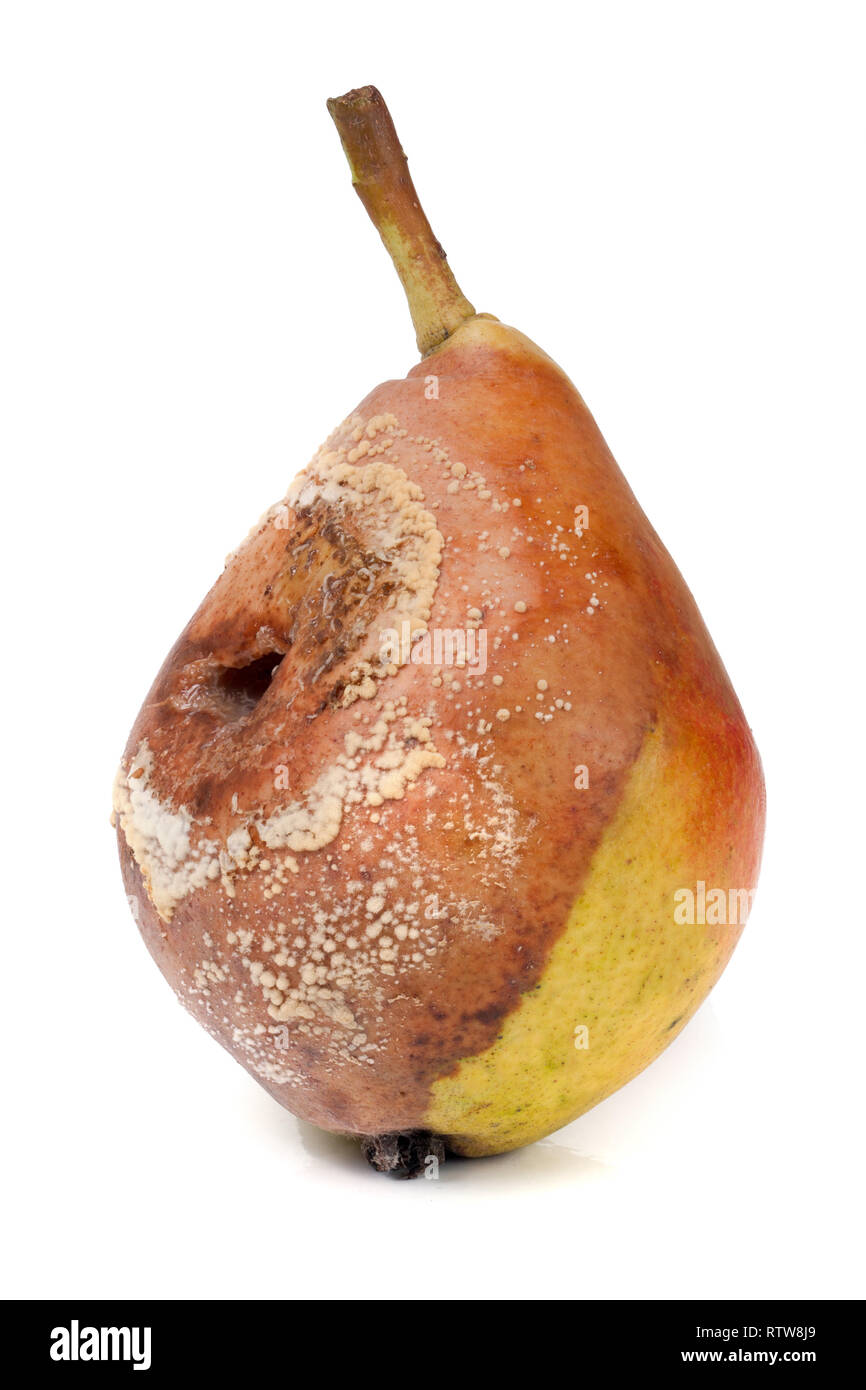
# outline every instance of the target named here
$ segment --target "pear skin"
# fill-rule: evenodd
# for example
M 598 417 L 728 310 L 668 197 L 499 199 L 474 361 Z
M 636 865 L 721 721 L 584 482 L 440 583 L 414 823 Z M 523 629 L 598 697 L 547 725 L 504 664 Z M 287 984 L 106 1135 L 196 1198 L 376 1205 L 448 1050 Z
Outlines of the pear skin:
M 625 481 L 580 395 L 559 367 L 521 333 L 474 309 L 461 293 L 422 213 L 381 96 L 367 87 L 330 103 L 360 193 L 401 273 L 424 357 L 403 379 L 382 383 L 346 418 L 239 547 L 170 652 L 133 726 L 115 786 L 114 808 L 123 877 L 149 951 L 188 1009 L 284 1107 L 322 1128 L 360 1137 L 377 1167 L 415 1173 L 442 1146 L 475 1157 L 526 1145 L 572 1120 L 634 1077 L 678 1035 L 719 977 L 741 933 L 759 872 L 765 801 L 760 761 L 738 700 L 688 589 Z

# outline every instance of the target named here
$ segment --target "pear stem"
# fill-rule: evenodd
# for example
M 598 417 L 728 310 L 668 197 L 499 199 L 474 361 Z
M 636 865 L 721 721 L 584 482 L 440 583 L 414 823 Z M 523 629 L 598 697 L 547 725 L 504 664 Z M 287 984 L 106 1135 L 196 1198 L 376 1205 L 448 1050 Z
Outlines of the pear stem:
M 326 102 L 337 129 L 352 172 L 353 184 L 392 259 L 406 293 L 420 351 L 423 357 L 436 348 L 464 321 L 476 312 L 461 291 L 448 265 L 445 252 L 434 235 L 418 199 L 391 116 L 377 88 L 368 85 Z

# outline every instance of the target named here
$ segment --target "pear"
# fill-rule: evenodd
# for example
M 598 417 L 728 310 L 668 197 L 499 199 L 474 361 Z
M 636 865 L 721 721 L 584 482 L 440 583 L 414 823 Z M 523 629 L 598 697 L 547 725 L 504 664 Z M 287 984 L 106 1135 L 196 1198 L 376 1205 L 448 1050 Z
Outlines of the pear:
M 741 933 L 758 875 L 765 802 L 759 757 L 736 696 L 688 589 L 626 483 L 580 395 L 557 365 L 521 333 L 474 309 L 461 292 L 421 208 L 382 96 L 369 86 L 329 102 L 361 198 L 392 257 L 407 294 L 422 359 L 404 378 L 379 385 L 341 424 L 239 547 L 170 652 L 134 724 L 115 785 L 114 810 L 123 876 L 143 938 L 187 1008 L 284 1107 L 315 1126 L 359 1138 L 374 1167 L 404 1175 L 428 1170 L 449 1151 L 477 1157 L 522 1147 L 572 1121 L 639 1073 L 679 1034 L 721 974 Z

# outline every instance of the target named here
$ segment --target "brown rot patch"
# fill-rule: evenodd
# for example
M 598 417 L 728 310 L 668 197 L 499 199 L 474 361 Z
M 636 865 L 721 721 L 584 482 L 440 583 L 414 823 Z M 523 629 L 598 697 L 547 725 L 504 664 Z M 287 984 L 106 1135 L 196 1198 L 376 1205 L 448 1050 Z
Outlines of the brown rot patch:
M 492 1005 L 476 1011 L 468 1017 L 486 1025 L 493 1025 L 499 1022 L 507 1011 L 507 1008 L 500 1005 Z
M 396 587 L 391 571 L 391 556 L 364 543 L 342 510 L 320 501 L 296 512 L 296 530 L 286 541 L 284 562 L 272 585 L 272 596 L 286 612 L 285 638 L 292 648 L 302 678 L 311 683 L 319 680 L 359 646 Z

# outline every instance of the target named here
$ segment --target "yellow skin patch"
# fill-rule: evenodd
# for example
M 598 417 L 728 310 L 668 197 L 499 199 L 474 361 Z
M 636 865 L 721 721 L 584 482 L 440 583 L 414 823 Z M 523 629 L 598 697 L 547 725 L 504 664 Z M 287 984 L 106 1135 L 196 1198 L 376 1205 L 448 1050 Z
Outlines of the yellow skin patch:
M 454 1074 L 436 1081 L 423 1126 L 445 1137 L 453 1151 L 472 1157 L 508 1151 L 532 1143 L 572 1121 L 636 1076 L 677 1036 L 719 977 L 742 930 L 742 924 L 717 927 L 674 923 L 675 893 L 702 878 L 727 887 L 732 867 L 722 843 L 694 843 L 694 826 L 688 819 L 697 795 L 713 796 L 703 779 L 699 746 L 672 749 L 658 729 L 646 738 L 617 813 L 595 853 L 584 887 L 538 983 L 506 1020 L 498 1039 L 486 1052 L 463 1060 Z M 574 1046 L 579 1028 L 587 1029 L 586 1048 Z

